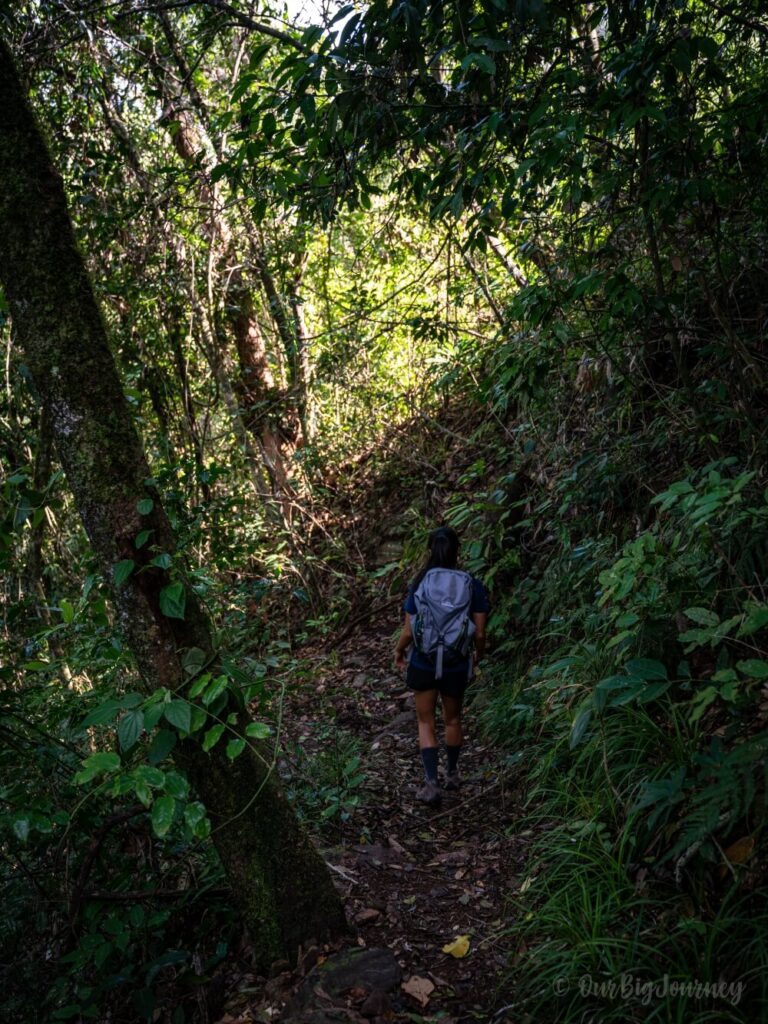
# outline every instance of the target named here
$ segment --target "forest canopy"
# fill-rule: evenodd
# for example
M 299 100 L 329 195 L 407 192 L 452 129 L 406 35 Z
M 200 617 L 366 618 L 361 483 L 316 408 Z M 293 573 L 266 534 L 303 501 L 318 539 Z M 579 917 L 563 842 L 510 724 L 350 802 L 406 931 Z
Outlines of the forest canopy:
M 389 840 L 459 844 L 450 827 L 478 811 L 474 877 L 494 877 L 470 952 L 484 1004 L 452 975 L 448 994 L 408 985 L 387 1010 L 395 1020 L 647 1020 L 642 986 L 618 1000 L 588 979 L 674 979 L 690 987 L 654 995 L 658 1020 L 759 1020 L 766 997 L 765 858 L 768 492 L 766 476 L 768 23 L 762 3 L 421 0 L 293 8 L 238 0 L 0 2 L 0 334 L 5 352 L 0 407 L 0 881 L 5 909 L 0 954 L 6 1019 L 216 1021 L 246 973 L 251 1019 L 292 1019 L 269 982 L 348 942 L 397 948 L 418 980 L 426 970 L 392 938 L 421 894 L 360 909 L 342 857 Z M 408 819 L 408 770 L 381 746 L 381 730 L 403 710 L 389 661 L 403 595 L 437 524 L 462 533 L 462 564 L 490 590 L 489 656 L 469 695 L 472 726 L 496 776 L 477 770 L 475 804 L 433 824 Z M 738 1001 L 701 993 L 715 983 L 738 987 Z

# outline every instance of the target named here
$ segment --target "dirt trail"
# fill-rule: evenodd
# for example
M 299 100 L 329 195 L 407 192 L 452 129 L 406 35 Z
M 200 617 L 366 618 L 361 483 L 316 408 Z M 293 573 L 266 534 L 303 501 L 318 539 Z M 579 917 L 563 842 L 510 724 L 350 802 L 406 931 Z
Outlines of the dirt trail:
M 524 840 L 505 834 L 516 817 L 517 798 L 499 765 L 498 753 L 478 743 L 470 708 L 461 763 L 463 786 L 458 793 L 445 793 L 441 807 L 432 810 L 413 799 L 421 780 L 413 699 L 391 666 L 392 639 L 399 620 L 394 609 L 377 626 L 377 636 L 358 634 L 347 639 L 310 682 L 287 698 L 284 717 L 288 737 L 310 753 L 328 741 L 329 722 L 359 738 L 365 781 L 359 789 L 360 803 L 324 851 L 346 903 L 351 945 L 390 948 L 402 968 L 404 986 L 373 1010 L 363 989 L 352 989 L 332 1003 L 339 1014 L 311 1019 L 359 1021 L 438 1021 L 447 1024 L 505 1019 L 503 975 L 510 954 L 504 932 L 511 913 L 503 899 L 521 873 Z M 230 1000 L 223 1023 L 281 1019 L 281 1010 L 307 969 L 331 950 L 310 949 L 296 973 L 276 964 L 264 998 L 243 1007 L 242 998 Z M 461 959 L 442 952 L 443 947 L 461 936 L 470 936 L 469 952 Z

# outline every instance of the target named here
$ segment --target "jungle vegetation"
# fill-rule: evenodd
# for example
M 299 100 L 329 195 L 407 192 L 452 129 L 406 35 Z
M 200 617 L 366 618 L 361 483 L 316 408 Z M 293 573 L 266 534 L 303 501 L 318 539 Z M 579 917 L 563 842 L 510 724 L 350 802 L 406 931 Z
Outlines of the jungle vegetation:
M 0 335 L 4 351 L 0 405 L 0 888 L 0 957 L 7 1020 L 197 1019 L 194 1000 L 168 999 L 166 969 L 182 979 L 215 972 L 247 926 L 265 968 L 311 936 L 343 934 L 343 912 L 315 843 L 328 816 L 349 812 L 337 790 L 324 807 L 317 790 L 289 795 L 279 771 L 283 693 L 307 685 L 306 645 L 340 636 L 400 594 L 432 526 L 444 520 L 463 532 L 466 563 L 492 590 L 491 655 L 473 706 L 485 736 L 525 792 L 524 814 L 509 826 L 530 835 L 525 877 L 509 884 L 504 930 L 515 950 L 502 981 L 513 1020 L 763 1020 L 768 972 L 765 842 L 768 729 L 768 427 L 768 189 L 768 19 L 760 0 L 620 0 L 612 4 L 519 0 L 380 0 L 301 12 L 246 0 L 27 0 L 0 3 Z M 579 988 L 579 979 L 622 976 L 744 984 L 738 1006 L 667 993 L 648 1008 L 638 990 L 619 1002 Z M 186 879 L 183 906 L 141 896 L 171 876 Z M 139 828 L 154 851 L 138 869 L 129 849 Z M 193 940 L 183 920 L 205 919 Z M 94 891 L 123 893 L 119 907 Z

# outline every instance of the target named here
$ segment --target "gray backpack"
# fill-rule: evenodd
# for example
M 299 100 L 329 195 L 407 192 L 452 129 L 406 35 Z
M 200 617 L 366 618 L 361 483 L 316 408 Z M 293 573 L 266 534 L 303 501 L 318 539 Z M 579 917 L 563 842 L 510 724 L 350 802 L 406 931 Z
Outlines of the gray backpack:
M 463 571 L 441 568 L 434 568 L 427 571 L 415 591 L 414 596 L 417 612 L 411 621 L 415 648 L 435 662 L 435 680 L 443 679 L 443 667 L 464 660 L 469 656 L 475 628 L 471 615 L 473 584 L 471 576 Z

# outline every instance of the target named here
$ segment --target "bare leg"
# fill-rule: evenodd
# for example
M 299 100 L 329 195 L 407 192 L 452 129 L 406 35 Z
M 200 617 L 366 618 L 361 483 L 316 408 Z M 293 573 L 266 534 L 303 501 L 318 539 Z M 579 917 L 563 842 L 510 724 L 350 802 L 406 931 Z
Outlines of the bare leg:
M 438 693 L 437 689 L 422 691 L 416 691 L 414 695 L 418 723 L 419 743 L 420 749 L 437 747 L 437 743 L 435 727 L 435 712 Z
M 447 746 L 460 747 L 463 739 L 462 720 L 462 713 L 463 697 L 442 696 L 442 707 L 445 730 L 445 742 Z

